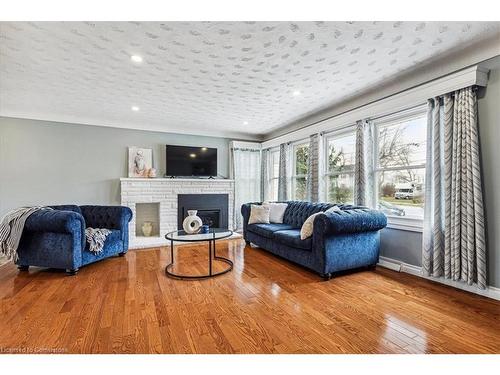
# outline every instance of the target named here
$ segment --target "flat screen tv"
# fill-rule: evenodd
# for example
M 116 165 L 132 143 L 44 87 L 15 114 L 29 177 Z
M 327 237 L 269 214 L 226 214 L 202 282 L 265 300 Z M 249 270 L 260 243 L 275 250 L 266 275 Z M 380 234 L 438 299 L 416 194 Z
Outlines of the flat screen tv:
M 217 176 L 217 148 L 200 147 L 180 146 L 166 145 L 166 176 L 173 177 L 203 176 L 204 177 Z

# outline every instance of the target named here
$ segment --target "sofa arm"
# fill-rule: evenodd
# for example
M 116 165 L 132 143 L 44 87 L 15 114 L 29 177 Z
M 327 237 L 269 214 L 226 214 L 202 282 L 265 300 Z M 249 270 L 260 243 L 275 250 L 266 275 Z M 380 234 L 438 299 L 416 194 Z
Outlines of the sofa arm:
M 357 208 L 355 209 L 343 210 L 334 212 L 330 212 L 322 214 L 316 216 L 314 222 L 314 234 L 318 236 L 325 235 L 351 233 L 374 231 L 382 229 L 387 225 L 387 218 L 382 212 L 365 208 Z
M 25 223 L 24 230 L 36 232 L 44 232 L 67 233 L 71 234 L 76 232 L 80 235 L 85 229 L 85 223 L 83 217 L 78 213 L 70 211 L 50 210 L 43 209 L 32 213 L 27 219 Z
M 122 206 L 105 206 L 85 205 L 80 207 L 83 216 L 88 227 L 97 228 L 101 228 L 122 230 L 122 231 L 128 228 L 128 224 L 132 218 L 132 212 L 130 208 Z

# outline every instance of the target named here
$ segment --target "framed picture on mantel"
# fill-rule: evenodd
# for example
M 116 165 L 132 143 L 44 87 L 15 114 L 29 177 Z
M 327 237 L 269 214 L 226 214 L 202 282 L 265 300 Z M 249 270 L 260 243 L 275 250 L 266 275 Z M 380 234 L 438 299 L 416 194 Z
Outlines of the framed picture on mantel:
M 128 177 L 143 177 L 154 177 L 156 172 L 152 167 L 153 163 L 152 154 L 152 149 L 148 148 L 142 148 L 134 146 L 130 146 L 128 149 Z

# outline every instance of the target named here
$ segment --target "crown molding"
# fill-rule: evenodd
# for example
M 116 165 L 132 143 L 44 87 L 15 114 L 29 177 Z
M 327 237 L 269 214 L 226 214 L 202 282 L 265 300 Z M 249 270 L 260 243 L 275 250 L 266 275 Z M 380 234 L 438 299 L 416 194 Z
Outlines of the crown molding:
M 12 111 L 7 111 L 3 110 L 0 114 L 0 118 L 11 118 L 49 122 L 56 123 L 63 123 L 73 125 L 81 125 L 107 127 L 130 130 L 146 131 L 164 133 L 171 133 L 187 135 L 212 137 L 233 139 L 247 141 L 254 141 L 261 142 L 263 138 L 256 135 L 238 132 L 226 131 L 216 131 L 197 128 L 189 128 L 181 126 L 159 124 L 139 122 L 134 122 L 108 121 L 104 122 L 98 119 L 56 115 L 34 115 L 17 113 Z
M 263 142 L 262 148 L 270 148 L 283 143 L 306 138 L 312 134 L 336 130 L 354 123 L 358 120 L 379 117 L 391 114 L 425 104 L 429 98 L 441 95 L 466 87 L 474 85 L 483 86 L 487 86 L 488 74 L 488 70 L 476 65 L 432 81 L 379 100 L 369 103 L 365 105 L 291 132 Z

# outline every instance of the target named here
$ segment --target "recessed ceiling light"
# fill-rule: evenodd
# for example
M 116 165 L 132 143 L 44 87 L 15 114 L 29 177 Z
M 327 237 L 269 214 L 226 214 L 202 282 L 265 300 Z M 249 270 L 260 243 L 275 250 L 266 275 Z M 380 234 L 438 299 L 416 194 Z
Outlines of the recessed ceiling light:
M 141 56 L 137 55 L 132 55 L 131 58 L 132 61 L 136 63 L 140 63 L 144 60 L 143 59 Z
M 292 92 L 293 96 L 298 96 L 302 93 L 298 90 L 296 90 Z
M 132 111 L 136 111 L 136 112 L 140 110 L 141 109 L 137 106 L 132 106 L 131 109 Z
M 248 125 L 248 121 L 244 121 L 243 123 L 244 125 Z
M 189 155 L 191 158 L 195 158 L 196 156 L 196 154 L 192 153 Z

